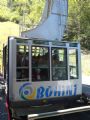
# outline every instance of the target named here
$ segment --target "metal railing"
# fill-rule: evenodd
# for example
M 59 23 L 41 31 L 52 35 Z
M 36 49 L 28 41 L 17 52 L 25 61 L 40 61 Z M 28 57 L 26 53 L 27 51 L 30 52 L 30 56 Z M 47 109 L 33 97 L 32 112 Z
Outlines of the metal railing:
M 43 113 L 35 114 L 28 115 L 28 120 L 33 119 L 31 120 L 37 119 L 49 117 L 52 117 L 62 115 L 74 113 L 80 112 L 89 111 L 90 109 L 90 105 L 87 106 L 79 107 L 78 107 L 66 109 L 62 110 L 58 110 L 56 111 Z

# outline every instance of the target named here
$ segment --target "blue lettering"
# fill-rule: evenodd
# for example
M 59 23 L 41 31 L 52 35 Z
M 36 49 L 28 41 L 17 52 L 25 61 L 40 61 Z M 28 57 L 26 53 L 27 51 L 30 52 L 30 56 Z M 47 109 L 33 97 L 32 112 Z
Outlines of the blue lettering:
M 68 89 L 66 92 L 66 96 L 68 96 Z
M 43 98 L 44 96 L 45 91 L 44 87 L 41 87 L 37 89 L 37 99 Z
M 54 96 L 60 96 L 61 95 L 61 91 L 54 91 Z
M 66 90 L 66 96 L 68 96 L 69 90 L 68 92 L 68 87 Z
M 69 96 L 73 96 L 71 95 L 74 94 L 74 96 L 76 95 L 77 91 L 77 85 L 74 85 L 74 93 L 73 93 L 72 93 L 72 89 L 71 88 L 69 89 L 68 85 L 66 91 L 62 90 L 64 91 L 57 91 L 56 89 L 52 90 L 51 86 L 49 86 L 46 88 L 45 88 L 42 86 L 38 88 L 37 89 L 37 97 L 36 95 L 37 99 L 38 99 L 46 97 L 51 97 L 52 95 L 57 96 L 65 96 L 63 95 Z
M 65 91 L 62 91 L 62 96 L 66 95 L 65 94 Z
M 77 85 L 74 85 L 74 96 L 76 96 L 77 89 Z
M 72 96 L 72 90 L 69 90 L 69 96 Z
M 50 85 L 46 90 L 45 95 L 47 96 L 45 97 L 49 97 L 52 96 L 52 92 L 51 87 Z

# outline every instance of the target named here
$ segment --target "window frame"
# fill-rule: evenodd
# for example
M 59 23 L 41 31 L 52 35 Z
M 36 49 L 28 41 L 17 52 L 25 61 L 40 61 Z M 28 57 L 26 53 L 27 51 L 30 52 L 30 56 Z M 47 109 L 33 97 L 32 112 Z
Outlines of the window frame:
M 76 66 L 74 66 L 76 70 L 76 77 L 74 78 L 75 77 L 71 78 L 70 73 L 69 73 L 69 76 L 70 80 L 74 80 L 79 79 L 80 74 L 79 76 L 80 72 L 79 74 L 79 53 L 78 49 L 73 47 L 72 49 L 72 47 L 68 49 L 70 50 L 68 51 L 73 50 L 75 50 L 75 58 Z M 69 66 L 69 72 L 70 72 L 70 53 L 69 56 L 69 64 L 68 62 Z
M 26 81 L 29 81 L 29 45 L 28 44 L 16 44 L 16 80 L 17 82 L 26 82 Z M 25 66 L 25 65 L 24 66 L 17 66 L 17 54 L 18 52 L 23 53 L 23 52 L 20 51 L 18 51 L 18 48 L 17 48 L 18 46 L 25 46 L 25 47 L 28 47 L 26 48 L 27 49 L 26 52 L 27 53 L 27 50 L 28 50 L 28 65 Z M 21 71 L 21 75 L 23 71 L 25 71 L 26 68 L 28 72 L 28 78 L 17 78 L 17 73 L 19 69 Z M 25 50 L 24 50 L 25 48 L 22 48 L 24 50 L 24 54 L 25 54 Z M 22 57 L 25 57 L 25 56 L 22 56 Z M 28 48 L 28 49 L 27 48 Z
M 65 81 L 63 80 L 68 80 L 68 62 L 67 59 L 68 61 L 67 54 L 67 50 L 69 50 L 65 47 L 61 48 L 63 47 L 54 47 L 54 45 L 51 49 L 51 64 L 52 77 L 52 81 L 63 81 L 61 80 Z M 66 55 L 64 57 L 66 56 L 66 66 L 60 66 L 59 68 L 65 67 L 66 69 L 66 79 L 62 79 L 54 80 L 53 77 L 53 67 L 54 69 L 53 65 L 53 61 L 52 60 L 53 60 L 52 55 L 52 49 L 55 48 L 58 50 L 64 50 L 64 54 L 66 51 Z
M 45 46 L 39 45 L 41 46 L 37 45 L 31 45 L 31 81 L 33 82 L 37 82 L 50 81 L 50 51 L 50 47 L 49 46 Z M 33 52 L 32 51 L 32 47 L 47 48 L 49 56 L 48 54 L 49 58 L 48 59 L 48 64 L 47 67 L 48 65 L 47 70 L 48 68 L 49 70 L 48 69 L 49 72 L 48 76 L 49 74 L 49 79 L 47 80 L 37 80 L 33 81 L 32 76 L 32 64 L 33 66 L 32 61 L 32 56 Z M 43 68 L 39 68 L 41 69 L 45 69 L 45 67 L 41 67 Z

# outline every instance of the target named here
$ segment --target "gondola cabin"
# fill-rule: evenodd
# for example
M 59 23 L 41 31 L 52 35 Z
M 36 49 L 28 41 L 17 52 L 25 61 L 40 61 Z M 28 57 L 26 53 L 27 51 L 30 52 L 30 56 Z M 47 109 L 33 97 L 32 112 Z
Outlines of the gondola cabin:
M 39 106 L 43 104 L 51 104 L 63 101 L 78 99 L 82 93 L 81 74 L 80 63 L 81 65 L 80 58 L 80 45 L 79 43 L 67 42 L 63 42 L 47 40 L 30 39 L 11 37 L 9 37 L 7 47 L 5 47 L 7 53 L 5 52 L 3 53 L 7 54 L 7 63 L 4 65 L 5 71 L 6 69 L 5 73 L 7 77 L 8 91 L 8 95 L 9 105 L 13 108 L 18 108 L 16 107 L 22 108 L 22 107 Z

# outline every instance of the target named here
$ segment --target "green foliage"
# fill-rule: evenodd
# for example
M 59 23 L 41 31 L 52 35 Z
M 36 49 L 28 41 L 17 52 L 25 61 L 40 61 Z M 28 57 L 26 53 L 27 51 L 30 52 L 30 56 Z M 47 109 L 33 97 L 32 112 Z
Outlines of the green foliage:
M 17 23 L 21 23 L 21 24 L 25 23 L 26 25 L 26 26 L 30 27 L 30 26 L 35 24 L 36 25 L 40 20 L 42 12 L 45 2 L 45 0 L 10 0 L 13 2 L 8 2 L 8 0 L 4 0 L 4 4 L 3 1 L 0 5 L 1 6 L 0 13 L 0 21 L 11 21 Z
M 7 7 L 7 0 L 0 0 L 0 21 L 5 21 L 9 20 L 10 9 Z
M 40 3 L 40 0 L 35 0 L 32 2 L 33 6 L 32 4 L 31 8 L 30 12 L 31 10 L 30 14 L 27 16 L 29 19 L 29 23 L 30 21 L 31 25 L 36 25 L 40 20 L 42 12 L 44 6 L 44 2 L 46 1 L 42 0 L 41 1 Z
M 16 17 L 16 14 L 14 15 L 12 21 L 13 19 L 17 21 L 16 22 L 19 20 L 21 24 L 25 23 L 26 26 L 29 27 L 32 25 L 37 24 L 39 22 L 42 12 L 43 6 L 44 8 L 44 2 L 46 1 L 42 0 L 13 0 L 12 4 L 13 6 L 11 10 L 11 12 L 17 12 L 18 15 Z
M 24 26 L 28 28 L 32 28 L 33 25 L 37 25 L 41 18 L 42 11 L 45 3 L 45 0 L 0 0 L 0 21 L 11 21 L 17 23 L 19 23 Z M 67 40 L 76 41 L 80 41 L 82 46 L 88 49 L 90 49 L 89 40 L 90 42 L 90 0 L 68 0 L 69 6 L 68 14 L 69 12 L 68 21 L 67 30 L 64 36 L 64 39 Z M 12 2 L 9 2 L 10 1 Z
M 67 40 L 80 41 L 82 46 L 82 47 L 86 48 L 90 50 L 90 43 L 89 45 L 90 41 L 89 43 L 90 39 L 90 0 L 69 0 L 69 9 L 68 13 L 69 11 L 68 25 L 68 29 L 66 35 L 65 33 L 65 38 L 63 38 Z
M 19 25 L 20 17 L 17 11 L 15 11 L 11 13 L 10 20 L 11 21 L 15 23 L 18 23 Z

